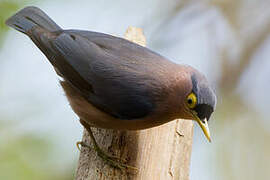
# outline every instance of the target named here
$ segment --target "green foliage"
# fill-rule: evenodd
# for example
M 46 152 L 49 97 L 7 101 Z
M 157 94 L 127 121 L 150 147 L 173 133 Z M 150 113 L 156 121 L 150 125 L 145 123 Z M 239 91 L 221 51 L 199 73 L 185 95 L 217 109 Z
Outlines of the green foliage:
M 59 172 L 59 168 L 55 167 L 55 163 L 50 154 L 53 145 L 45 139 L 39 138 L 34 135 L 25 135 L 14 138 L 6 137 L 5 139 L 1 138 L 0 155 L 0 179 L 11 180 L 23 180 L 40 179 L 38 180 L 56 179 L 61 180 L 72 179 L 72 174 L 70 174 L 74 171 L 70 168 L 64 172 Z

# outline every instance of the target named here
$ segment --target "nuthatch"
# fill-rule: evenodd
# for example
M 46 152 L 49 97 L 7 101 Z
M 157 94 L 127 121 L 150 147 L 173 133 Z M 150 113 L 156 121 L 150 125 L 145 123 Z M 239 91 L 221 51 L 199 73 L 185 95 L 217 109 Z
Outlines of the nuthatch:
M 149 128 L 160 125 L 179 118 L 196 120 L 202 129 L 207 139 L 210 141 L 210 134 L 207 122 L 215 108 L 216 102 L 216 97 L 203 74 L 189 66 L 176 64 L 162 56 L 146 48 L 121 38 L 101 33 L 88 31 L 76 30 L 63 30 L 41 10 L 35 7 L 26 7 L 8 19 L 5 24 L 29 36 L 31 39 L 46 56 L 54 68 L 57 74 L 62 77 L 61 84 L 73 110 L 80 117 L 80 121 L 87 130 L 94 143 L 94 146 L 99 155 L 105 159 L 109 159 L 112 165 L 119 167 L 119 165 L 112 160 L 100 150 L 91 131 L 91 127 L 111 129 L 134 130 Z

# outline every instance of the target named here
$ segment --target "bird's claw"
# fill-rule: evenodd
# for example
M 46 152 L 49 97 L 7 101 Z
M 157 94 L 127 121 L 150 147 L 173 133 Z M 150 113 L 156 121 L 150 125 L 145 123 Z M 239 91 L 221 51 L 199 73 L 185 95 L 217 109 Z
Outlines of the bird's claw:
M 82 141 L 78 141 L 76 144 L 78 150 L 81 152 L 81 147 L 80 146 L 91 148 L 90 145 L 87 144 Z
M 138 172 L 139 169 L 135 167 L 127 165 L 123 163 L 123 159 L 119 158 L 118 156 L 114 156 L 106 154 L 106 153 L 97 146 L 94 146 L 94 150 L 96 151 L 98 156 L 102 159 L 108 164 L 113 167 L 121 170 L 122 171 L 127 170 L 125 169 L 130 169 L 134 171 Z M 76 144 L 77 147 L 80 152 L 81 150 L 80 146 L 83 147 L 92 148 L 91 146 L 82 141 L 78 141 Z

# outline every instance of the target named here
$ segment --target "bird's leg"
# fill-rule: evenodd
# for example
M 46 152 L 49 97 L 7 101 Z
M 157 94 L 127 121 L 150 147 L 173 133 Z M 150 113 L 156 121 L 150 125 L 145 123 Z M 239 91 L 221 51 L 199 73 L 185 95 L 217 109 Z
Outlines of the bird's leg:
M 91 128 L 87 123 L 82 120 L 80 120 L 81 123 L 85 128 L 89 134 L 92 142 L 93 144 L 94 149 L 97 153 L 97 155 L 105 161 L 105 162 L 113 167 L 117 168 L 121 170 L 123 170 L 127 168 L 130 169 L 135 170 L 137 171 L 138 169 L 134 167 L 127 165 L 123 163 L 122 163 L 120 158 L 115 156 L 111 156 L 106 153 L 101 149 L 97 143 L 93 134 Z M 84 142 L 80 141 L 81 142 L 77 142 L 77 146 L 80 150 L 79 145 L 86 147 L 90 148 L 92 147 Z

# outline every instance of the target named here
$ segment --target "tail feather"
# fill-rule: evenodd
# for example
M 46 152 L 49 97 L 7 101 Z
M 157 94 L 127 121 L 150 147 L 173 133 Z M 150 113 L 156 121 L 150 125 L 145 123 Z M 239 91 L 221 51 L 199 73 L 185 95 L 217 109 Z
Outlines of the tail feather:
M 61 30 L 61 28 L 48 16 L 41 10 L 39 8 L 31 6 L 30 6 L 21 10 L 14 15 L 8 19 L 7 18 L 6 24 L 11 27 L 21 32 L 26 34 L 33 28 L 37 26 L 38 27 L 40 27 L 50 32 Z

